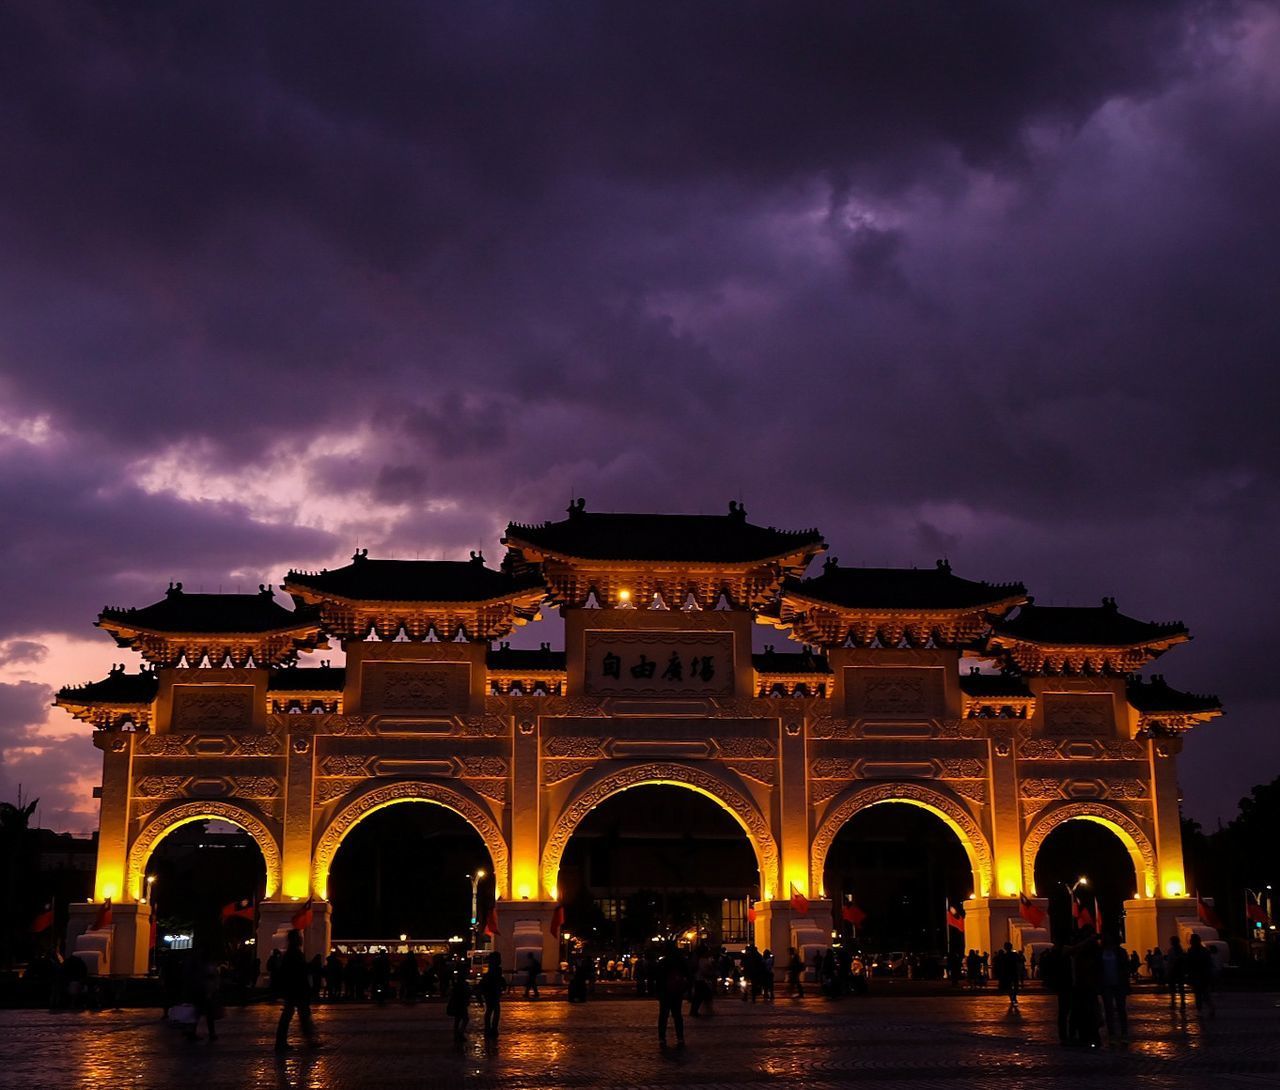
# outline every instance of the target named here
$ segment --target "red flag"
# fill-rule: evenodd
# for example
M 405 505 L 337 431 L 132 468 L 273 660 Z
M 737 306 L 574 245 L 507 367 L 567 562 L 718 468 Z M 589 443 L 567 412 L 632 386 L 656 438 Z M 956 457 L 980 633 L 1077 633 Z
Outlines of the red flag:
M 749 903 L 746 916 L 748 923 L 755 924 L 757 917 L 757 910 L 753 903 Z
M 1200 922 L 1206 926 L 1212 928 L 1219 930 L 1223 930 L 1223 925 L 1221 921 L 1213 907 L 1202 900 L 1197 892 L 1197 915 Z
M 803 915 L 808 913 L 809 907 L 809 901 L 796 887 L 794 883 L 791 883 L 791 892 L 790 905 L 793 910 L 798 912 Z
M 301 931 L 308 929 L 312 924 L 314 915 L 313 908 L 313 898 L 309 897 L 307 901 L 291 916 L 291 928 Z
M 492 936 L 496 938 L 499 934 L 498 921 L 498 917 L 495 905 L 491 906 L 487 915 L 483 931 L 483 933 Z
M 1260 924 L 1264 927 L 1269 927 L 1272 921 L 1269 915 L 1261 906 L 1252 892 L 1246 890 L 1246 917 L 1249 922 Z
M 963 934 L 965 929 L 964 914 L 962 910 L 953 905 L 949 905 L 947 913 L 947 925 L 950 927 L 959 931 Z
M 550 926 L 550 933 L 553 938 L 559 938 L 563 927 L 565 915 L 563 904 L 557 904 L 552 914 Z
M 255 913 L 254 899 L 250 897 L 241 899 L 224 905 L 221 911 L 221 918 L 224 922 L 231 918 L 241 918 L 252 922 Z
M 54 915 L 53 902 L 49 901 L 43 908 L 33 921 L 30 928 L 31 933 L 36 934 L 40 933 L 52 927 L 54 922 Z
M 103 903 L 98 909 L 95 916 L 90 930 L 100 930 L 112 925 L 113 921 L 112 904 L 110 898 L 106 898 Z
M 1019 909 L 1020 916 L 1034 927 L 1039 928 L 1043 926 L 1046 916 L 1045 911 L 1027 897 L 1024 893 L 1019 893 L 1020 902 Z
M 840 908 L 843 921 L 859 928 L 866 919 L 866 914 L 857 904 L 850 894 Z
M 1093 915 L 1087 907 L 1078 899 L 1077 895 L 1072 893 L 1071 911 L 1077 927 L 1081 929 L 1088 927 L 1096 929 Z

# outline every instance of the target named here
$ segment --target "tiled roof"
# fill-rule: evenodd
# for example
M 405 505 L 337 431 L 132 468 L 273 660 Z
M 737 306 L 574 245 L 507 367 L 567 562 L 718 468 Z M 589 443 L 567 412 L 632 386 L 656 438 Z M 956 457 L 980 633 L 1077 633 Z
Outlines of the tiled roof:
M 582 560 L 734 564 L 758 562 L 803 551 L 817 551 L 825 547 L 818 529 L 794 531 L 758 526 L 747 522 L 745 509 L 734 502 L 728 515 L 696 515 L 586 512 L 579 500 L 565 520 L 534 525 L 509 524 L 503 542 L 516 550 L 523 544 L 554 555 Z
M 157 675 L 149 670 L 142 670 L 136 673 L 126 673 L 124 665 L 113 668 L 105 679 L 76 686 L 65 686 L 56 693 L 59 700 L 75 704 L 138 705 L 150 704 L 155 698 L 158 687 Z
M 1145 622 L 1120 613 L 1113 599 L 1108 598 L 1098 607 L 1068 607 L 1025 605 L 1011 618 L 999 620 L 993 627 L 993 635 L 1029 643 L 1072 646 L 1120 647 L 1190 638 L 1182 622 Z
M 366 550 L 355 555 L 351 563 L 341 568 L 317 572 L 289 571 L 284 586 L 286 590 L 298 587 L 309 589 L 317 594 L 355 601 L 434 602 L 470 602 L 487 601 L 541 588 L 541 582 L 534 573 L 517 574 L 487 567 L 478 553 L 470 561 L 368 559 Z
M 757 672 L 772 674 L 832 674 L 827 657 L 821 654 L 815 654 L 807 650 L 796 652 L 778 652 L 768 649 L 764 653 L 752 654 L 753 666 Z
M 940 560 L 934 568 L 880 568 L 842 567 L 830 559 L 819 576 L 806 579 L 788 579 L 784 584 L 784 596 L 790 593 L 827 603 L 838 608 L 857 610 L 975 610 L 1026 595 L 1026 588 L 1020 583 L 994 584 L 970 580 L 954 575 L 946 562 Z
M 488 650 L 486 657 L 487 668 L 491 670 L 518 671 L 562 671 L 566 669 L 566 652 L 552 650 L 548 643 L 537 649 L 514 649 L 504 642 L 499 648 Z
M 97 623 L 102 628 L 120 627 L 159 633 L 238 634 L 277 632 L 318 626 L 319 612 L 305 607 L 290 611 L 276 602 L 269 589 L 261 588 L 258 593 L 238 594 L 184 593 L 181 582 L 170 586 L 163 600 L 141 608 L 104 607 Z
M 1141 678 L 1132 679 L 1127 686 L 1127 698 L 1134 708 L 1143 713 L 1187 713 L 1192 714 L 1221 710 L 1221 703 L 1217 695 L 1195 694 L 1176 690 L 1167 685 L 1162 675 L 1153 675 L 1149 682 L 1143 682 Z
M 271 671 L 268 681 L 268 691 L 273 692 L 340 692 L 345 688 L 346 671 L 344 667 L 323 666 L 307 668 L 294 666 Z

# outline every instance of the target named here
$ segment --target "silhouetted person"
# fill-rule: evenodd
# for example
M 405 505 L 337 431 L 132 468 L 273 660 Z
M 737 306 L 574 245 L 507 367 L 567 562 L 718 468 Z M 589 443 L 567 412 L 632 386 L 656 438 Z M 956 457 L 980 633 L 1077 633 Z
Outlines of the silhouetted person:
M 325 966 L 326 997 L 331 1001 L 340 999 L 342 995 L 343 965 L 340 957 L 336 951 L 330 953 Z
M 657 1029 L 660 1045 L 665 1048 L 667 1044 L 667 1028 L 669 1019 L 674 1023 L 678 1048 L 684 1048 L 684 1022 L 681 1008 L 688 981 L 685 963 L 673 944 L 668 944 L 661 959 L 656 964 L 656 989 L 659 1006 Z
M 1072 966 L 1063 946 L 1059 941 L 1040 955 L 1038 963 L 1039 978 L 1044 987 L 1056 997 L 1056 1020 L 1058 1034 L 1061 1044 L 1069 1044 L 1071 1037 L 1070 1019 L 1072 991 Z
M 310 1010 L 311 993 L 307 960 L 303 951 L 303 937 L 301 931 L 294 929 L 288 932 L 287 948 L 280 962 L 277 973 L 278 989 L 283 1002 L 283 1009 L 277 1025 L 275 1049 L 279 1052 L 289 1049 L 288 1034 L 290 1023 L 296 1010 L 302 1033 L 312 1047 L 318 1047 L 318 1042 Z
M 691 993 L 690 1015 L 697 1017 L 705 1005 L 707 1015 L 712 1015 L 714 1008 L 713 1004 L 715 984 L 716 960 L 705 945 L 699 945 L 693 960 L 693 981 Z
M 1170 943 L 1164 957 L 1165 973 L 1169 986 L 1170 1006 L 1174 1007 L 1180 1000 L 1181 1007 L 1185 1010 L 1186 1004 L 1186 991 L 1187 975 L 1186 954 L 1177 935 L 1170 937 Z
M 486 969 L 477 984 L 485 1007 L 484 1026 L 484 1036 L 494 1038 L 498 1037 L 499 1027 L 501 996 L 507 985 L 501 969 L 501 957 L 499 952 L 493 951 L 488 955 Z
M 370 968 L 370 979 L 372 998 L 380 1005 L 384 1005 L 386 1001 L 390 983 L 391 972 L 389 955 L 386 950 L 380 950 L 373 956 Z
M 528 959 L 525 993 L 525 998 L 537 999 L 539 995 L 538 981 L 542 968 L 541 962 L 536 953 L 530 952 Z
M 1098 1048 L 1100 1044 L 1098 1004 L 1102 980 L 1101 943 L 1091 927 L 1087 926 L 1083 929 L 1080 941 L 1069 949 L 1072 967 L 1072 1018 L 1074 1033 L 1081 1043 L 1092 1048 Z
M 1127 1015 L 1127 997 L 1129 992 L 1130 960 L 1116 935 L 1108 934 L 1104 940 L 1101 955 L 1101 995 L 1109 1041 L 1126 1041 L 1128 1036 Z
M 1211 950 L 1203 942 L 1199 934 L 1193 933 L 1190 938 L 1190 944 L 1186 954 L 1186 979 L 1192 989 L 1195 1007 L 1198 1014 L 1216 1014 L 1216 1008 L 1212 998 L 1212 986 L 1213 966 Z
M 795 947 L 790 947 L 789 952 L 789 958 L 787 968 L 789 992 L 790 997 L 800 998 L 804 997 L 803 983 L 804 963 Z
M 208 940 L 202 938 L 189 954 L 184 967 L 183 987 L 186 1000 L 194 1008 L 195 1016 L 185 1032 L 189 1041 L 197 1041 L 199 1023 L 202 1018 L 206 1021 L 209 1041 L 217 1040 L 215 1021 L 221 1014 L 218 1004 L 219 967 L 212 954 L 212 948 Z
M 993 965 L 999 990 L 1009 996 L 1010 1008 L 1017 1008 L 1019 990 L 1025 970 L 1025 962 L 1022 954 L 1013 950 L 1012 942 L 1005 942 L 1003 948 L 997 952 Z
M 471 989 L 467 976 L 467 971 L 465 965 L 458 968 L 452 978 L 445 1009 L 447 1015 L 454 1019 L 454 1041 L 460 1042 L 464 1039 L 470 1018 L 469 1011 L 471 999 Z
M 398 976 L 401 1000 L 406 1003 L 411 1003 L 415 1001 L 419 985 L 419 973 L 416 956 L 411 952 L 407 952 L 402 959 L 398 971 Z

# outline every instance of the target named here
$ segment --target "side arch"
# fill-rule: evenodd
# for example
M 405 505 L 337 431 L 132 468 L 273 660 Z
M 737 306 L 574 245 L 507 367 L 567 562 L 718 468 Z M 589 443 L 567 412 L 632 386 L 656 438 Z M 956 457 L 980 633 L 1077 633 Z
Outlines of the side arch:
M 509 855 L 506 840 L 500 828 L 482 804 L 459 789 L 435 782 L 406 781 L 371 786 L 339 810 L 325 828 L 313 851 L 310 889 L 315 896 L 327 899 L 327 885 L 331 864 L 343 839 L 356 824 L 371 813 L 400 802 L 413 801 L 430 803 L 450 809 L 466 820 L 481 837 L 493 862 L 496 888 L 500 897 L 509 898 Z
M 541 876 L 544 894 L 550 897 L 557 884 L 561 860 L 571 835 L 590 811 L 609 798 L 631 788 L 654 784 L 686 787 L 714 800 L 739 822 L 755 850 L 763 892 L 778 889 L 778 848 L 769 823 L 753 801 L 742 792 L 725 781 L 698 768 L 680 764 L 646 763 L 618 769 L 591 783 L 570 799 L 559 816 L 543 848 Z
M 936 815 L 956 833 L 968 857 L 975 881 L 975 895 L 984 897 L 989 895 L 993 886 L 993 872 L 990 846 L 981 829 L 965 807 L 957 800 L 939 790 L 916 783 L 895 782 L 855 786 L 842 795 L 827 812 L 814 835 L 811 852 L 811 883 L 821 890 L 827 856 L 836 836 L 851 817 L 869 806 L 897 802 L 918 806 Z
M 130 896 L 140 897 L 146 865 L 158 842 L 174 830 L 184 825 L 203 820 L 220 820 L 236 825 L 252 837 L 262 853 L 266 871 L 266 895 L 269 899 L 279 891 L 281 883 L 281 852 L 276 838 L 260 816 L 242 805 L 225 802 L 199 800 L 178 803 L 162 810 L 152 816 L 134 841 L 129 853 L 126 888 Z
M 1149 838 L 1132 816 L 1112 804 L 1096 801 L 1065 801 L 1047 808 L 1038 815 L 1025 835 L 1023 845 L 1023 873 L 1028 888 L 1034 888 L 1034 874 L 1036 857 L 1046 838 L 1059 826 L 1071 820 L 1087 820 L 1104 825 L 1117 835 L 1129 852 L 1146 897 L 1155 896 L 1157 885 L 1156 854 Z

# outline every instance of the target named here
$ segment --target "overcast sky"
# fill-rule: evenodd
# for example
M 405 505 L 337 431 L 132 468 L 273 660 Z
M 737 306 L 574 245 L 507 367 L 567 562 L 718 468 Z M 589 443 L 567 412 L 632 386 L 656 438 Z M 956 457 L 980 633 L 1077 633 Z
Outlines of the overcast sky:
M 1230 713 L 1189 739 L 1180 768 L 1188 813 L 1210 825 L 1254 784 L 1280 773 L 1275 655 L 1280 201 L 1280 14 L 1275 4 L 1180 2 L 584 3 L 84 4 L 23 0 L 0 7 L 0 749 L 0 797 L 40 795 L 45 825 L 91 829 L 98 756 L 86 727 L 47 707 L 57 684 L 100 678 L 123 654 L 90 625 L 103 604 L 148 604 L 175 578 L 191 589 L 251 589 L 296 567 L 341 563 L 358 543 L 374 555 L 496 559 L 505 522 L 558 517 L 573 493 L 595 510 L 721 511 L 742 497 L 754 522 L 821 529 L 842 563 L 929 565 L 945 554 L 962 576 L 1025 582 L 1041 603 L 1096 604 L 1105 594 L 1142 619 L 1183 619 L 1197 638 L 1159 663 L 1173 686 L 1220 694 Z

